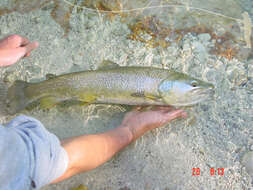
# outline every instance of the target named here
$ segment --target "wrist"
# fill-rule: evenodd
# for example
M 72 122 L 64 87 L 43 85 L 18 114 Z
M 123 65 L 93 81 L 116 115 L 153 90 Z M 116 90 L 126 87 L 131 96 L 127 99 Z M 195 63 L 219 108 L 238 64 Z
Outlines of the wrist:
M 133 141 L 135 140 L 135 133 L 132 128 L 133 127 L 131 127 L 127 125 L 122 124 L 118 127 L 122 129 L 120 130 L 124 130 L 124 132 L 126 135 L 127 139 L 129 143 L 127 144 L 129 144 Z

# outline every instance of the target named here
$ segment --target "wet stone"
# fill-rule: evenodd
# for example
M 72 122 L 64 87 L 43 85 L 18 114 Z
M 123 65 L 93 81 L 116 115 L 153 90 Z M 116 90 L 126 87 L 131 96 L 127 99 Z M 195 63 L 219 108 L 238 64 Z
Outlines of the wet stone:
M 253 78 L 253 60 L 252 63 L 251 62 L 248 66 L 248 77 Z
M 211 69 L 207 72 L 206 77 L 208 81 L 221 81 L 222 80 L 222 76 L 220 72 L 216 72 L 218 71 L 215 69 Z
M 246 83 L 248 79 L 247 78 L 247 72 L 245 68 L 243 66 L 239 65 L 232 65 L 232 64 L 228 66 L 227 71 L 229 81 L 237 86 L 238 86 L 242 85 Z
M 240 48 L 237 54 L 238 59 L 242 60 L 246 60 L 250 55 L 252 50 L 250 48 L 246 48 L 242 47 L 243 48 Z
M 202 42 L 206 42 L 210 40 L 211 38 L 210 34 L 206 33 L 202 33 L 204 34 L 199 34 L 198 37 Z
M 210 106 L 206 105 L 202 104 L 201 106 L 200 104 L 201 109 L 205 112 L 208 111 L 209 107 Z
M 231 142 L 228 142 L 227 145 L 227 147 L 230 152 L 234 152 L 237 148 L 235 144 Z
M 25 67 L 27 68 L 26 69 L 30 71 L 32 71 L 30 72 L 34 74 L 32 75 L 35 75 L 41 73 L 41 67 L 40 67 L 36 65 L 29 65 Z
M 253 151 L 252 151 L 245 153 L 242 158 L 242 163 L 245 167 L 247 172 L 248 172 L 249 175 L 253 176 Z
M 0 31 L 0 35 L 5 35 L 9 33 L 9 30 L 7 26 L 1 26 Z
M 250 150 L 253 151 L 253 144 L 251 145 L 250 146 Z
M 192 44 L 194 50 L 199 53 L 204 52 L 205 52 L 205 48 L 202 43 L 198 42 L 199 41 L 194 41 Z
M 7 83 L 11 83 L 14 82 L 16 80 L 16 76 L 15 72 L 11 71 L 7 71 L 4 76 L 3 80 L 5 80 L 3 81 Z
M 46 11 L 51 10 L 55 8 L 55 5 L 53 1 L 50 1 L 44 5 L 41 9 L 42 10 Z

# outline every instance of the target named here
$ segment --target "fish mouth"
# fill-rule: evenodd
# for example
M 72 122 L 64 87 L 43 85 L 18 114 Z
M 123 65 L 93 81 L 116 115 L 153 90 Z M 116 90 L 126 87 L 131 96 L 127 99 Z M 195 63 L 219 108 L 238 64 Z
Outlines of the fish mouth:
M 203 101 L 212 99 L 214 95 L 215 92 L 213 88 L 207 88 L 205 89 L 201 88 L 203 89 L 198 89 L 193 91 L 190 96 L 192 100 L 193 101 L 189 104 L 196 104 Z
M 188 95 L 191 96 L 197 96 L 195 97 L 199 96 L 202 97 L 200 96 L 212 97 L 214 94 L 214 90 L 211 86 L 210 88 L 198 88 L 191 91 L 190 91 Z
M 212 98 L 214 94 L 214 89 L 212 88 L 208 88 L 204 89 L 202 88 L 198 88 L 200 89 L 195 89 L 190 92 L 186 94 L 185 99 L 181 99 L 181 98 L 172 106 L 191 106 L 199 103 L 204 101 L 212 99 Z
M 212 98 L 214 94 L 214 89 L 212 88 L 198 88 L 200 89 L 195 89 L 192 91 L 191 91 L 189 96 L 190 96 L 195 99 L 195 98 L 197 99 L 201 98 L 199 99 L 206 98 Z

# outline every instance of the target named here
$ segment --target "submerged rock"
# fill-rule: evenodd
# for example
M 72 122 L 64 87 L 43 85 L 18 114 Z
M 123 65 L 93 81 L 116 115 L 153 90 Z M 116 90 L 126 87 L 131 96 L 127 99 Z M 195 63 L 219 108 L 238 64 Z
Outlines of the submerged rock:
M 252 59 L 252 64 L 251 62 L 248 66 L 248 77 L 253 78 L 253 61 Z
M 247 76 L 247 70 L 244 66 L 243 64 L 238 63 L 236 64 L 229 64 L 227 67 L 226 72 L 228 76 L 229 81 L 233 84 L 237 86 L 238 86 L 242 85 L 246 83 L 248 79 Z
M 199 39 L 203 42 L 207 42 L 207 41 L 211 40 L 211 37 L 209 33 L 203 33 L 198 35 Z
M 245 153 L 242 158 L 242 164 L 245 166 L 246 170 L 250 176 L 253 176 L 253 151 L 248 151 L 250 152 Z

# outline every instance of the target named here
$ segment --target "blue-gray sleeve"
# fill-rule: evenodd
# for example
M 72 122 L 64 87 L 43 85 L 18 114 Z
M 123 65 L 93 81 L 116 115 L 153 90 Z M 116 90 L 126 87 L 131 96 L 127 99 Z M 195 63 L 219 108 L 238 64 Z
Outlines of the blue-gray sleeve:
M 66 152 L 60 144 L 59 139 L 53 134 L 47 131 L 39 121 L 33 118 L 22 115 L 14 119 L 4 127 L 0 125 L 0 158 L 1 162 L 0 169 L 0 188 L 4 187 L 3 189 L 9 190 L 23 189 L 21 187 L 31 186 L 25 189 L 37 189 L 51 182 L 62 175 L 66 171 L 68 164 L 68 157 Z

